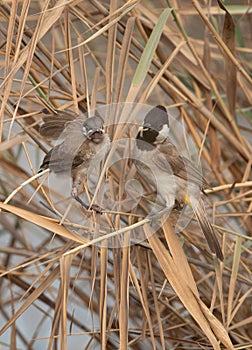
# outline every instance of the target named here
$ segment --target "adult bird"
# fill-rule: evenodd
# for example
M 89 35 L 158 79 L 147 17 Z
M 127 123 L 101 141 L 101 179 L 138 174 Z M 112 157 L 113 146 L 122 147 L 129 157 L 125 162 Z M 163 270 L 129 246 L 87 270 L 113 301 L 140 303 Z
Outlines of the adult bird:
M 184 203 L 190 205 L 200 225 L 212 252 L 215 253 L 219 260 L 223 260 L 223 255 L 218 241 L 214 231 L 210 223 L 207 218 L 201 194 L 204 193 L 204 190 L 210 187 L 199 171 L 190 160 L 181 155 L 176 147 L 171 141 L 168 136 L 169 132 L 169 118 L 166 108 L 162 106 L 157 106 L 149 111 L 145 117 L 143 124 L 139 129 L 134 148 L 134 162 L 138 172 L 143 178 L 148 183 L 157 190 L 158 195 L 165 201 L 166 207 L 172 208 L 176 203 Z
M 56 110 L 55 113 L 49 114 L 44 111 L 43 123 L 40 128 L 40 135 L 53 139 L 62 138 L 62 142 L 51 149 L 46 155 L 40 167 L 40 171 L 48 168 L 56 174 L 71 172 L 72 182 L 72 189 L 71 194 L 79 203 L 87 209 L 90 207 L 84 203 L 78 194 L 78 189 L 81 183 L 82 177 L 86 177 L 92 161 L 99 164 L 106 155 L 110 146 L 110 141 L 109 137 L 104 130 L 102 117 L 94 116 L 85 119 L 82 115 L 79 116 L 73 112 Z M 100 208 L 94 205 L 90 208 L 100 213 Z

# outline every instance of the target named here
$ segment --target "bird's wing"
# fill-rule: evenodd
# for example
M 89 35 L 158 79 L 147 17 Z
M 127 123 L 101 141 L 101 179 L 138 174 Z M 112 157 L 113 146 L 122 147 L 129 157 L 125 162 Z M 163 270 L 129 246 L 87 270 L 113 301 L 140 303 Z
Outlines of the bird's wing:
M 180 155 L 176 147 L 170 140 L 166 140 L 164 143 L 156 145 L 156 150 L 158 151 L 156 155 L 153 159 L 154 163 L 161 169 L 169 172 L 169 166 L 174 176 L 177 176 L 190 183 L 193 183 L 199 186 L 199 188 L 203 190 L 210 187 L 199 171 L 190 160 Z
M 40 126 L 40 133 L 41 135 L 51 139 L 58 139 L 64 131 L 67 126 L 73 122 L 74 124 L 78 121 L 76 120 L 81 120 L 81 118 L 79 118 L 77 114 L 71 111 L 62 111 L 58 110 L 54 111 L 57 113 L 50 113 L 49 114 L 47 110 L 42 110 L 42 114 L 43 114 L 42 118 L 44 123 Z
M 193 164 L 190 160 L 179 155 L 179 153 L 175 146 L 168 140 L 165 143 L 157 145 L 156 148 L 158 151 L 156 156 L 153 160 L 158 167 L 166 172 L 169 165 L 174 175 L 179 177 L 191 183 L 198 185 L 200 189 L 208 188 L 209 186 L 197 168 Z M 191 206 L 199 222 L 206 239 L 211 250 L 222 262 L 223 256 L 220 246 L 213 229 L 207 218 L 202 199 L 193 197 L 187 200 L 187 204 Z
M 52 114 L 48 114 L 43 118 L 44 122 L 40 129 L 40 134 L 47 137 L 55 139 L 57 138 L 64 139 L 61 143 L 52 148 L 45 157 L 41 166 L 41 169 L 49 168 L 55 172 L 62 172 L 67 171 L 71 169 L 73 162 L 76 167 L 82 163 L 82 159 L 78 155 L 78 151 L 81 145 L 85 144 L 86 138 L 83 134 L 82 128 L 83 126 L 84 118 L 82 115 L 78 116 L 72 112 L 65 112 L 58 111 L 58 115 Z
M 65 143 L 64 140 L 61 144 L 57 145 L 50 150 L 46 155 L 44 158 L 42 165 L 41 164 L 40 169 L 44 169 L 49 168 L 56 173 L 65 172 L 69 171 L 73 167 L 77 167 L 83 163 L 83 158 L 78 155 L 78 144 L 76 147 L 77 149 L 68 148 Z

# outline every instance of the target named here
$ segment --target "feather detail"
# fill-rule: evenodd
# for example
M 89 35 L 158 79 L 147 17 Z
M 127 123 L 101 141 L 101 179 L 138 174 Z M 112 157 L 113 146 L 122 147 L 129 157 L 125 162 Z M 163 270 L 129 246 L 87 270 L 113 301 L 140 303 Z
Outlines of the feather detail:
M 191 206 L 198 221 L 204 234 L 210 248 L 212 252 L 216 254 L 217 258 L 222 261 L 224 260 L 223 255 L 218 241 L 212 226 L 211 225 L 207 218 L 204 205 L 202 199 L 199 199 L 199 201 L 191 201 Z
M 68 125 L 70 123 L 77 119 L 78 115 L 75 113 L 71 111 L 62 111 L 58 110 L 54 111 L 57 113 L 48 113 L 47 111 L 43 110 L 42 109 L 43 116 L 42 118 L 44 123 L 40 126 L 40 131 L 39 131 L 41 135 L 51 139 L 55 139 L 59 138 L 59 137 Z

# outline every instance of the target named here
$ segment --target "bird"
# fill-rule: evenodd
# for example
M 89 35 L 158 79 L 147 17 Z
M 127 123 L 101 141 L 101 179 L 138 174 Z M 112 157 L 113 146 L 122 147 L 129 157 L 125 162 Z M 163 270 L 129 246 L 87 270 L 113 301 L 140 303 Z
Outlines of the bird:
M 143 124 L 139 128 L 136 136 L 133 159 L 137 172 L 149 185 L 157 191 L 157 193 L 165 203 L 166 208 L 176 207 L 177 203 L 189 205 L 193 210 L 194 214 L 198 221 L 204 234 L 210 249 L 216 255 L 219 260 L 223 261 L 223 256 L 221 248 L 212 226 L 208 220 L 204 205 L 203 198 L 204 191 L 210 187 L 206 180 L 199 171 L 189 159 L 181 155 L 176 146 L 174 145 L 169 137 L 169 116 L 165 106 L 159 105 L 150 110 L 145 116 Z
M 78 195 L 78 191 L 82 178 L 87 176 L 91 164 L 94 160 L 97 165 L 104 159 L 110 148 L 110 139 L 104 129 L 102 117 L 95 115 L 85 119 L 83 115 L 79 115 L 70 111 L 66 111 L 56 110 L 49 114 L 47 110 L 43 110 L 43 123 L 40 127 L 39 131 L 41 135 L 50 139 L 54 139 L 63 138 L 62 142 L 53 147 L 45 156 L 40 167 L 40 171 L 44 170 L 48 168 L 52 171 L 57 174 L 65 173 L 70 171 L 72 179 L 72 188 L 71 193 L 72 197 L 86 209 L 92 209 L 99 213 L 103 212 L 98 205 L 94 205 L 90 208 Z

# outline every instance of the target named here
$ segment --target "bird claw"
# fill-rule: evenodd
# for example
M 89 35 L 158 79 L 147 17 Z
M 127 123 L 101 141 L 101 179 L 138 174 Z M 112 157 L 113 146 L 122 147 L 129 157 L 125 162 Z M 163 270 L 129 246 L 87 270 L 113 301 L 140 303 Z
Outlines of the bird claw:
M 184 202 L 179 201 L 175 200 L 175 202 L 172 208 L 172 210 L 174 210 L 181 211 L 183 208 L 185 204 L 184 203 Z
M 87 205 L 79 196 L 73 193 L 72 192 L 72 197 L 79 203 L 87 210 L 92 210 L 99 214 L 102 214 L 103 213 L 103 209 L 98 205 L 94 204 L 91 206 Z
M 94 204 L 90 207 L 89 206 L 89 210 L 93 210 L 94 211 L 98 214 L 102 214 L 104 210 L 98 205 Z

